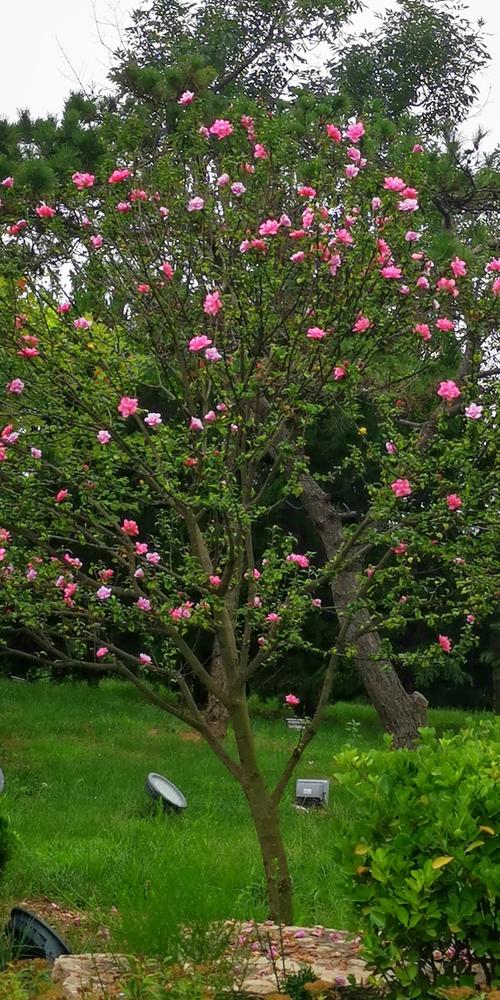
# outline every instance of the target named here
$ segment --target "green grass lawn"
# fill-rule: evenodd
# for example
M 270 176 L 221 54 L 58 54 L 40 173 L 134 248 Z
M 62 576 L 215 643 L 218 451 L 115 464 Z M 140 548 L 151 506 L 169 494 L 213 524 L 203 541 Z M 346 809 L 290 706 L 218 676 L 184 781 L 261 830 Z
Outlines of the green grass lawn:
M 111 930 L 111 946 L 146 953 L 166 952 L 172 931 L 179 923 L 228 918 L 265 917 L 265 904 L 259 854 L 243 794 L 204 744 L 184 741 L 182 730 L 163 713 L 143 703 L 133 690 L 113 681 L 104 682 L 98 690 L 81 685 L 21 684 L 0 680 L 0 763 L 7 779 L 3 801 L 19 841 L 2 886 L 2 900 L 8 906 L 21 899 L 43 897 L 100 914 Z M 293 810 L 293 782 L 283 800 L 283 825 L 296 892 L 296 922 L 341 927 L 351 926 L 348 885 L 330 859 L 339 819 L 348 815 L 349 804 L 342 789 L 331 789 L 329 810 L 304 815 Z M 381 744 L 382 734 L 370 707 L 345 703 L 332 709 L 322 731 L 306 752 L 297 775 L 330 778 L 336 752 L 350 742 L 362 748 Z M 152 815 L 144 785 L 148 771 L 159 771 L 172 779 L 186 794 L 189 809 L 181 816 Z M 267 774 L 276 775 L 295 739 L 282 722 L 255 720 L 258 746 Z M 441 710 L 431 714 L 431 723 L 440 729 L 458 729 L 471 714 Z M 118 914 L 110 923 L 109 910 L 116 906 Z

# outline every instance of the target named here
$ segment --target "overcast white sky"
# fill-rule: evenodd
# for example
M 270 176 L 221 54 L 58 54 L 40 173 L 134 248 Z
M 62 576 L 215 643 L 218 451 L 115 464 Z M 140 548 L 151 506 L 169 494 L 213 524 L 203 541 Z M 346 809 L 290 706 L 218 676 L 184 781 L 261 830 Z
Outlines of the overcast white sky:
M 14 118 L 19 108 L 29 108 L 35 116 L 59 112 L 70 89 L 77 89 L 79 79 L 84 86 L 105 85 L 110 56 L 98 35 L 113 49 L 119 41 L 119 30 L 126 25 L 129 12 L 140 4 L 137 0 L 17 0 L 13 4 L 0 0 L 2 8 L 0 22 L 3 43 L 0 64 L 0 115 Z M 480 123 L 490 129 L 489 148 L 500 142 L 500 0 L 469 0 L 474 19 L 483 18 L 486 22 L 492 59 L 481 81 L 481 96 L 478 107 L 466 130 L 469 134 Z M 365 0 L 366 12 L 355 21 L 362 27 L 372 24 L 375 13 L 391 6 L 391 0 Z

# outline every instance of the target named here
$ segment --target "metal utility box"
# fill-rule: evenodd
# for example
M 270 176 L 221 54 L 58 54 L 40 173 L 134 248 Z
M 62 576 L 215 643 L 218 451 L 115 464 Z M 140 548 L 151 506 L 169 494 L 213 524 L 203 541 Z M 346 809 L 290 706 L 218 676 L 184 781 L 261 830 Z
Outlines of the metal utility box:
M 298 731 L 302 731 L 310 721 L 309 718 L 287 717 L 285 721 L 287 728 Z
M 296 804 L 305 808 L 312 807 L 321 807 L 328 805 L 329 791 L 329 781 L 325 779 L 297 779 L 296 784 Z

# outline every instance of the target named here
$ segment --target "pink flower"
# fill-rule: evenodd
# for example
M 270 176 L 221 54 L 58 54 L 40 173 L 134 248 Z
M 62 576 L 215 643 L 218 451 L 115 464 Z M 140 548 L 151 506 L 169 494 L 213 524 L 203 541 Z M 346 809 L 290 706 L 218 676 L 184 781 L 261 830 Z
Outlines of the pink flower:
M 1 183 L 1 187 L 2 186 L 8 189 L 13 187 L 14 185 L 14 181 L 13 177 L 9 176 L 9 177 L 4 178 Z
M 469 624 L 473 624 L 475 621 L 476 620 L 475 615 L 471 614 L 468 614 L 466 617 L 466 622 Z
M 155 412 L 149 412 L 144 419 L 144 423 L 151 427 L 159 427 L 162 423 L 162 419 L 160 414 Z
M 107 647 L 106 646 L 102 646 L 97 649 L 96 654 L 95 654 L 97 658 L 101 658 L 105 656 L 109 651 Z
M 398 210 L 402 212 L 412 212 L 418 210 L 419 206 L 417 198 L 411 198 L 407 197 L 398 202 Z
M 269 623 L 275 624 L 280 623 L 282 619 L 280 615 L 275 612 L 272 612 L 266 615 L 266 621 L 271 622 Z
M 211 347 L 206 350 L 204 355 L 206 359 L 211 362 L 215 362 L 221 360 L 222 356 L 215 347 Z
M 231 190 L 232 194 L 238 197 L 242 196 L 247 190 L 245 186 L 242 182 L 234 182 L 231 186 Z
M 333 370 L 333 376 L 336 381 L 341 380 L 347 375 L 347 370 L 344 365 L 336 365 Z
M 415 231 L 409 230 L 408 230 L 405 235 L 405 240 L 408 242 L 417 242 L 421 237 L 419 233 Z
M 314 220 L 314 212 L 309 208 L 305 208 L 302 214 L 302 224 L 305 229 L 310 228 Z
M 443 332 L 448 332 L 454 330 L 454 323 L 449 319 L 444 317 L 440 317 L 436 322 L 436 328 Z
M 500 295 L 500 278 L 496 278 L 492 285 L 492 293 L 495 297 L 496 296 Z
M 131 175 L 131 171 L 126 168 L 119 168 L 114 170 L 108 179 L 108 184 L 116 184 L 128 179 Z
M 441 381 L 436 391 L 438 396 L 449 402 L 460 397 L 461 395 L 461 391 L 453 380 L 444 380 L 446 381 Z
M 181 107 L 185 107 L 189 105 L 193 102 L 195 96 L 193 91 L 185 90 L 181 95 L 177 102 Z
M 142 579 L 144 576 L 144 570 L 140 567 L 135 570 L 134 574 L 134 578 L 138 579 Z
M 209 581 L 212 586 L 217 587 L 221 584 L 222 580 L 222 578 L 218 575 L 210 575 L 209 577 Z
M 424 341 L 429 341 L 432 336 L 428 324 L 424 323 L 419 323 L 414 326 L 414 332 L 420 336 Z
M 84 317 L 80 317 L 74 320 L 73 325 L 74 329 L 79 330 L 88 330 L 91 326 L 91 322 Z
M 357 164 L 361 161 L 361 154 L 360 150 L 356 147 L 349 147 L 347 150 L 347 156 Z
M 354 239 L 348 229 L 344 228 L 338 228 L 335 232 L 335 239 L 340 242 L 346 245 L 350 245 L 354 243 Z
M 120 201 L 116 206 L 116 210 L 121 213 L 125 214 L 131 211 L 132 207 L 130 203 L 125 201 Z
M 135 414 L 139 407 L 138 399 L 134 397 L 122 396 L 118 405 L 117 409 L 121 416 L 125 419 Z
M 467 266 L 465 261 L 461 259 L 456 256 L 450 263 L 450 268 L 455 278 L 465 276 L 467 275 Z
M 50 219 L 56 214 L 56 210 L 52 207 L 44 203 L 42 203 L 35 208 L 36 215 L 43 219 Z
M 406 553 L 408 546 L 406 543 L 400 542 L 397 545 L 392 547 L 392 552 L 397 555 L 401 555 Z
M 495 258 L 489 262 L 486 266 L 486 271 L 490 273 L 496 272 L 500 272 L 500 258 Z
M 412 494 L 412 488 L 410 483 L 407 479 L 403 479 L 399 478 L 392 483 L 390 487 L 395 497 L 400 498 L 408 496 Z
M 376 212 L 381 208 L 382 202 L 380 198 L 378 197 L 373 197 L 371 201 L 371 205 L 372 211 Z
M 397 192 L 401 192 L 406 186 L 404 180 L 399 177 L 395 176 L 387 176 L 384 180 L 384 189 Z
M 138 657 L 139 661 L 140 661 L 141 665 L 149 665 L 153 662 L 151 656 L 143 652 L 141 652 Z
M 321 599 L 317 598 L 311 600 L 311 606 L 315 608 L 320 608 L 322 607 L 322 603 Z
M 260 236 L 273 235 L 276 235 L 279 229 L 279 224 L 278 220 L 268 219 L 260 225 L 258 231 Z
M 90 237 L 90 241 L 94 249 L 100 249 L 102 246 L 104 241 L 102 236 L 100 235 L 94 235 Z
M 217 137 L 220 141 L 234 132 L 233 127 L 229 121 L 222 119 L 216 119 L 209 129 L 210 134 Z
M 160 267 L 160 269 L 163 273 L 167 280 L 171 280 L 174 274 L 174 270 L 170 262 L 166 261 Z
M 308 185 L 301 185 L 297 192 L 299 196 L 307 198 L 312 198 L 316 197 L 316 190 L 312 187 Z
M 193 606 L 192 602 L 187 601 L 179 607 L 173 608 L 170 612 L 170 617 L 176 621 L 184 619 L 189 619 L 192 614 L 192 610 Z
M 134 547 L 136 554 L 140 555 L 144 555 L 148 552 L 148 547 L 147 543 L 143 542 L 136 542 Z
M 450 494 L 446 496 L 446 502 L 449 510 L 453 511 L 462 508 L 462 501 L 460 497 L 456 494 Z
M 121 528 L 124 534 L 130 537 L 137 536 L 139 533 L 139 528 L 136 521 L 132 519 L 125 518 L 122 523 Z
M 99 571 L 99 577 L 102 582 L 106 582 L 112 578 L 114 574 L 114 570 L 110 568 L 106 568 Z
M 15 396 L 20 396 L 24 389 L 24 381 L 20 378 L 13 378 L 11 382 L 7 382 L 6 388 L 7 392 L 11 392 Z
M 415 153 L 422 153 L 424 149 L 422 145 L 418 143 L 412 147 L 412 152 Z
M 397 450 L 395 444 L 391 441 L 389 440 L 385 442 L 385 448 L 387 453 L 393 455 L 391 454 L 395 454 Z
M 109 443 L 112 437 L 110 432 L 104 429 L 99 430 L 96 436 L 98 441 L 101 445 L 105 445 Z
M 305 260 L 306 256 L 305 252 L 301 251 L 299 251 L 291 255 L 289 259 L 294 263 L 301 263 Z
M 333 141 L 337 143 L 341 141 L 342 137 L 341 131 L 333 124 L 326 124 L 326 133 L 328 137 Z
M 57 307 L 57 313 L 61 315 L 63 315 L 69 312 L 72 308 L 70 303 L 68 302 L 61 302 Z
M 190 419 L 189 429 L 198 432 L 203 430 L 203 422 L 200 418 L 192 417 Z
M 227 173 L 223 173 L 217 178 L 216 185 L 220 188 L 226 186 L 230 181 L 230 175 Z
M 205 313 L 212 316 L 216 316 L 223 307 L 223 304 L 221 298 L 220 291 L 216 290 L 215 291 L 206 295 L 203 305 L 203 309 Z
M 95 175 L 89 173 L 76 171 L 72 175 L 72 180 L 77 190 L 81 191 L 85 189 L 91 188 L 94 184 L 95 180 Z
M 59 504 L 59 503 L 63 503 L 67 498 L 69 495 L 69 491 L 66 489 L 62 489 L 56 494 L 55 498 L 55 502 Z
M 291 553 L 286 556 L 286 561 L 294 564 L 299 566 L 300 568 L 305 569 L 309 567 L 310 563 L 308 558 L 304 555 L 296 553 Z
M 417 288 L 428 290 L 430 286 L 428 279 L 424 276 L 422 275 L 417 279 L 416 284 Z
M 365 129 L 363 123 L 359 121 L 349 123 L 345 133 L 346 137 L 350 139 L 354 143 L 359 142 L 361 138 L 365 135 Z
M 366 332 L 370 328 L 372 324 L 370 319 L 364 315 L 360 315 L 353 326 L 352 330 L 356 333 Z
M 36 460 L 37 460 L 41 459 L 42 455 L 42 451 L 39 449 L 35 447 L 31 447 L 30 452 L 32 458 Z
M 188 348 L 190 352 L 196 353 L 212 345 L 212 340 L 205 335 L 198 335 L 190 339 L 188 344 Z
M 37 578 L 38 574 L 36 570 L 32 567 L 30 567 L 26 573 L 26 577 L 29 582 L 32 582 Z
M 146 553 L 146 560 L 149 564 L 154 565 L 158 565 L 161 559 L 160 553 L 154 551 Z
M 27 220 L 21 219 L 16 223 L 7 227 L 7 232 L 9 235 L 16 236 L 28 225 Z
M 189 200 L 187 207 L 187 211 L 190 212 L 201 211 L 204 206 L 204 198 L 197 196 Z
M 285 696 L 285 703 L 292 707 L 297 707 L 300 703 L 300 699 L 295 694 L 290 693 Z
M 136 605 L 141 611 L 148 612 L 151 610 L 151 601 L 147 598 L 140 596 L 136 602 Z
M 265 146 L 257 142 L 254 146 L 253 151 L 254 157 L 257 159 L 267 159 L 269 154 Z
M 466 417 L 472 420 L 477 420 L 481 418 L 483 411 L 483 407 L 473 402 L 465 408 L 465 413 Z
M 457 288 L 455 279 L 453 278 L 450 279 L 445 277 L 440 277 L 436 283 L 436 290 L 446 292 L 450 294 L 455 298 L 457 297 L 459 293 Z
M 201 126 L 198 130 L 198 134 L 200 134 L 203 138 L 208 139 L 210 138 L 210 134 L 209 129 L 205 126 Z
M 398 267 L 393 264 L 389 264 L 381 268 L 380 271 L 381 276 L 386 279 L 397 279 L 401 278 L 402 274 L 402 270 Z
M 320 340 L 327 336 L 327 332 L 320 327 L 315 326 L 309 328 L 306 335 L 308 339 L 315 340 Z
M 442 650 L 448 654 L 452 652 L 453 645 L 451 641 L 448 636 L 442 635 L 438 635 L 438 642 Z

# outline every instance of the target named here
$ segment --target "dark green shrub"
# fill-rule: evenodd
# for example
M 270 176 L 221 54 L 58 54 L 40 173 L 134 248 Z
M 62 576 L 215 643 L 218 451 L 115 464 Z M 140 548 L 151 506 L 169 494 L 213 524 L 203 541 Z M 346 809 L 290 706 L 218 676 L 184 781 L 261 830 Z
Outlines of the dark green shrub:
M 11 835 L 7 819 L 2 814 L 0 810 L 0 877 L 1 877 L 7 861 L 10 855 L 11 847 Z
M 430 986 L 453 982 L 471 972 L 473 963 L 481 965 L 490 984 L 499 973 L 500 887 L 500 734 L 494 724 L 437 739 L 433 730 L 424 731 L 420 747 L 415 752 L 382 750 L 362 753 L 350 749 L 336 758 L 336 780 L 352 792 L 354 814 L 339 837 L 338 850 L 342 862 L 352 876 L 354 902 L 366 960 L 407 999 L 427 995 Z

